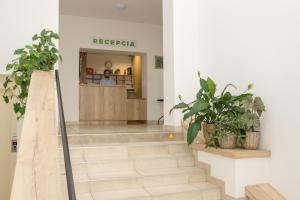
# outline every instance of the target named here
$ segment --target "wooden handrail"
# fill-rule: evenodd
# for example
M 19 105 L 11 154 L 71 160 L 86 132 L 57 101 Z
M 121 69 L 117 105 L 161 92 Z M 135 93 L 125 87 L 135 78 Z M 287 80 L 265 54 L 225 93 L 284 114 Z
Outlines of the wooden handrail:
M 59 165 L 58 132 L 56 121 L 57 115 L 54 82 L 54 76 L 53 71 L 49 72 L 36 71 L 32 75 L 27 104 L 27 108 L 25 113 L 17 158 L 15 173 L 11 195 L 11 200 L 63 200 L 63 191 Z
M 286 200 L 278 191 L 269 184 L 265 183 L 267 184 L 259 184 L 248 186 L 245 187 L 245 192 L 247 199 L 252 200 Z

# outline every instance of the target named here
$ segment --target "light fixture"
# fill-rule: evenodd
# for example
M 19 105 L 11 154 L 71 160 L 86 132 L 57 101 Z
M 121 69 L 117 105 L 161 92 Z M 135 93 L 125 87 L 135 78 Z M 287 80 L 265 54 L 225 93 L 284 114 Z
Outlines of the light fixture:
M 127 8 L 126 4 L 122 3 L 118 3 L 114 6 L 119 10 L 125 10 Z

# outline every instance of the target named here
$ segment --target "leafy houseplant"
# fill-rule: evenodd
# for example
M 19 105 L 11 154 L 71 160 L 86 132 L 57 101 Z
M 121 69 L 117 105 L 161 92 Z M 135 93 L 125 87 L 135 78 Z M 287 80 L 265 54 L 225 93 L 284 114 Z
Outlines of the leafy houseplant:
M 220 120 L 216 122 L 216 130 L 215 134 L 217 135 L 218 143 L 221 148 L 234 148 L 236 145 L 236 139 L 239 132 L 239 125 L 235 115 L 234 112 L 228 112 L 227 114 L 223 116 Z
M 222 148 L 233 148 L 237 146 L 241 146 L 242 143 L 244 138 L 244 131 L 241 123 L 238 119 L 241 113 L 243 113 L 243 109 L 232 109 L 232 110 L 226 113 L 220 120 L 216 122 L 216 131 L 213 138 L 210 138 L 210 140 L 207 145 L 210 146 L 215 146 L 215 147 L 219 146 Z
M 33 71 L 37 70 L 48 71 L 53 70 L 54 66 L 57 62 L 61 58 L 55 45 L 53 41 L 59 39 L 58 34 L 48 30 L 43 29 L 40 34 L 35 34 L 32 38 L 34 44 L 30 45 L 26 45 L 25 47 L 15 50 L 14 55 L 17 57 L 10 63 L 6 65 L 6 70 L 10 72 L 10 75 L 6 77 L 6 79 L 3 84 L 5 90 L 3 96 L 3 98 L 6 103 L 13 102 L 14 111 L 16 114 L 18 119 L 22 118 L 25 113 L 27 97 L 28 97 L 28 91 L 30 83 L 30 79 Z
M 238 118 L 239 122 L 242 126 L 245 131 L 245 139 L 244 144 L 243 146 L 247 149 L 257 149 L 259 144 L 260 136 L 260 131 L 258 130 L 260 127 L 260 118 L 263 112 L 265 112 L 265 106 L 261 98 L 257 96 L 256 97 L 250 96 L 246 98 L 245 98 L 241 105 L 245 110 L 245 112 Z
M 189 118 L 191 119 L 189 125 L 187 133 L 187 140 L 188 144 L 192 144 L 198 133 L 201 129 L 203 124 L 205 128 L 208 123 L 214 127 L 210 128 L 210 133 L 205 136 L 206 142 L 208 142 L 209 138 L 209 134 L 213 134 L 215 131 L 215 123 L 221 119 L 226 113 L 231 111 L 236 108 L 236 104 L 241 101 L 249 95 L 249 93 L 244 93 L 240 95 L 235 96 L 226 90 L 230 87 L 236 87 L 231 84 L 226 85 L 220 95 L 216 95 L 217 88 L 215 82 L 210 78 L 204 79 L 200 77 L 200 72 L 198 72 L 198 76 L 200 81 L 200 88 L 196 96 L 196 100 L 195 100 L 190 103 L 186 103 L 183 101 L 181 96 L 179 96 L 180 103 L 174 106 L 170 111 L 170 113 L 175 109 L 182 109 L 183 117 L 183 121 Z M 249 85 L 247 89 L 251 89 L 252 85 Z

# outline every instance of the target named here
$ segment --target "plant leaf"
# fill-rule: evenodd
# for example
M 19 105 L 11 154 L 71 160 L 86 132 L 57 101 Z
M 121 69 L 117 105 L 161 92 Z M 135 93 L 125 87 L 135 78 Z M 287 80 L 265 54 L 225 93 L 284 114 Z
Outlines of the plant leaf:
M 6 89 L 9 83 L 12 82 L 8 77 L 7 77 L 3 84 L 3 87 Z
M 253 107 L 254 111 L 256 111 L 260 117 L 261 115 L 265 110 L 265 106 L 261 98 L 257 96 L 256 98 L 255 96 L 253 103 Z
M 7 64 L 6 67 L 7 72 L 8 71 L 12 69 L 13 68 L 13 64 Z
M 187 134 L 187 141 L 189 145 L 193 143 L 194 139 L 197 137 L 198 133 L 201 128 L 201 123 L 197 122 L 193 123 L 191 123 L 188 129 Z
M 183 119 L 184 120 L 185 120 L 194 115 L 194 113 L 191 109 L 190 111 L 184 114 Z
M 39 38 L 37 34 L 35 34 L 32 38 L 33 41 L 37 40 Z
M 9 103 L 9 97 L 7 96 L 3 96 L 3 98 L 5 102 L 5 103 Z
M 196 96 L 199 101 L 202 97 L 203 93 L 203 89 L 200 89 L 197 94 Z
M 232 97 L 231 93 L 230 92 L 226 92 L 222 97 L 223 100 L 225 101 L 229 101 Z
M 250 96 L 253 96 L 253 94 L 249 93 L 245 93 L 234 97 L 233 100 L 236 101 L 242 101 Z
M 59 39 L 59 35 L 56 33 L 52 33 L 51 36 L 56 39 Z
M 53 53 L 57 53 L 59 51 L 57 49 L 53 47 L 52 49 L 51 47 L 51 52 Z
M 24 48 L 20 48 L 22 49 L 18 49 L 14 51 L 14 55 L 19 55 L 25 53 Z
M 209 92 L 213 97 L 216 91 L 216 85 L 214 81 L 210 78 L 208 76 L 207 82 L 206 80 L 209 91 Z
M 209 90 L 208 86 L 207 81 L 201 78 L 200 77 L 200 81 L 201 89 L 202 89 L 206 92 L 209 92 Z
M 199 101 L 198 101 L 193 105 L 192 109 L 194 113 L 201 112 L 209 108 L 209 103 L 206 102 L 202 100 Z
M 180 102 L 180 103 L 174 106 L 169 112 L 170 115 L 174 109 L 182 109 L 188 107 L 188 104 L 184 103 L 185 102 Z

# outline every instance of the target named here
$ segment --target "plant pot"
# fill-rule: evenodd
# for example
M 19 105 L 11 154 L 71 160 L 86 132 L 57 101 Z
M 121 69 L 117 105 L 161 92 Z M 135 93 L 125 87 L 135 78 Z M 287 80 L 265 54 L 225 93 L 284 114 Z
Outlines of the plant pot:
M 215 132 L 215 124 L 213 124 L 203 123 L 203 135 L 206 143 L 208 141 L 209 135 L 210 134 Z
M 261 133 L 257 131 L 258 132 L 246 132 L 246 137 L 243 147 L 246 149 L 258 149 L 260 141 L 260 135 Z
M 231 149 L 236 147 L 236 142 L 237 136 L 234 134 L 229 134 L 221 136 L 219 138 L 219 146 L 224 149 Z

